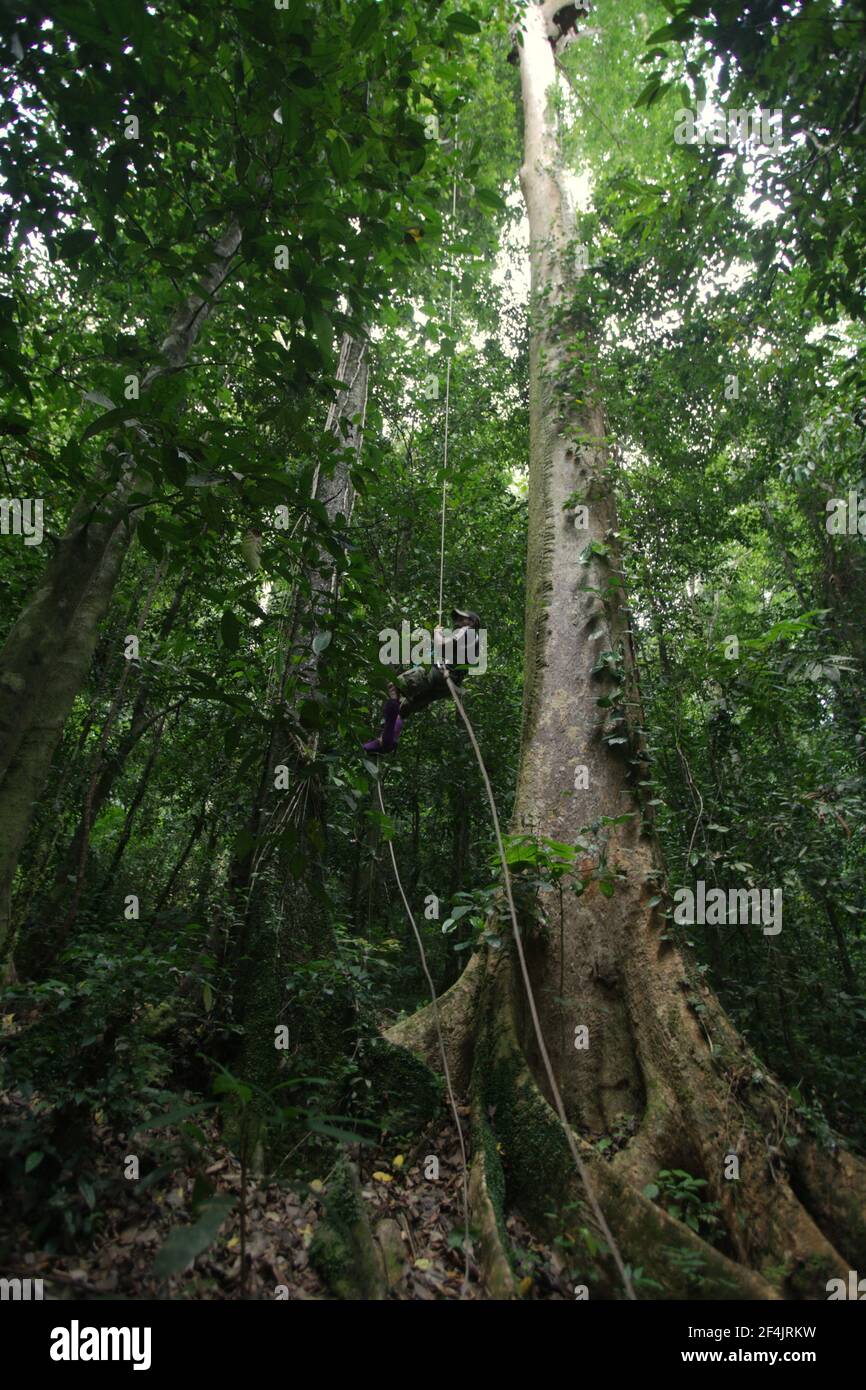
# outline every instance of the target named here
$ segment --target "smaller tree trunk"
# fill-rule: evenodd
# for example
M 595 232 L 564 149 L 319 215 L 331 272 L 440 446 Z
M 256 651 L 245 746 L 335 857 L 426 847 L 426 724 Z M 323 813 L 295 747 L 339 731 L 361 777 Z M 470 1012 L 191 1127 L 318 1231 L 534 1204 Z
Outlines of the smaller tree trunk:
M 129 496 L 140 483 L 133 458 L 122 458 L 118 478 L 100 504 L 81 499 L 33 597 L 13 625 L 0 656 L 0 961 L 10 952 L 11 894 L 15 869 L 65 721 L 84 680 L 97 639 L 98 628 L 108 608 L 139 513 L 129 510 Z M 192 293 L 175 316 L 161 347 L 160 360 L 145 375 L 141 389 L 143 395 L 159 376 L 182 368 L 212 308 L 215 295 L 228 277 L 241 240 L 240 226 L 234 221 L 214 247 L 214 261 L 201 279 L 204 294 Z
M 157 915 L 163 911 L 170 901 L 177 881 L 202 832 L 206 819 L 207 797 L 202 802 L 200 810 L 194 821 L 189 837 L 162 893 L 158 899 L 154 910 Z

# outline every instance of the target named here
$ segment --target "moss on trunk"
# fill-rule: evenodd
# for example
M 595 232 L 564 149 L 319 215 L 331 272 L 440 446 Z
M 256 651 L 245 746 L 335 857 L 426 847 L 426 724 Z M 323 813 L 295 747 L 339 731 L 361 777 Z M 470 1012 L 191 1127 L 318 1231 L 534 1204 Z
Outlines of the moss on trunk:
M 310 1247 L 310 1260 L 336 1298 L 348 1300 L 380 1301 L 386 1297 L 388 1286 L 384 1262 L 372 1234 L 360 1189 L 357 1170 L 342 1154 L 329 1177 L 325 1198 L 325 1210 Z

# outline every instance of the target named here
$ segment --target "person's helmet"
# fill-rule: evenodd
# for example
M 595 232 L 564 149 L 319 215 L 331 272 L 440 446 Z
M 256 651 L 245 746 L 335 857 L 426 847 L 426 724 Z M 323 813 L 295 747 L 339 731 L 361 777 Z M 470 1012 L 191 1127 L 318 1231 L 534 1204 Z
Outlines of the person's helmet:
M 457 622 L 458 624 L 467 623 L 476 628 L 480 628 L 481 624 L 481 620 L 478 614 L 470 610 L 463 610 L 456 608 L 451 612 L 452 620 Z

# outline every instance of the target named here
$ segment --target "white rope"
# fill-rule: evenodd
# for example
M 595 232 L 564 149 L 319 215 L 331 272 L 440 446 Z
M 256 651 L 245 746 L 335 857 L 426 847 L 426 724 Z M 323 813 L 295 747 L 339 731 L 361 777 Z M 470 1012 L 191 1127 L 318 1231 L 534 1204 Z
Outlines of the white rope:
M 413 931 L 430 994 L 431 1003 L 450 1107 L 453 1115 L 459 1142 L 463 1165 L 462 1178 L 464 1225 L 464 1292 L 468 1289 L 470 1249 L 469 1224 L 468 1162 L 464 1139 L 452 1083 L 448 1061 L 441 1028 L 436 990 L 428 965 L 422 939 L 402 884 L 392 840 L 388 838 L 388 844 L 393 870 L 404 906 Z M 386 816 L 380 780 L 377 775 L 376 783 L 381 813 Z
M 444 568 L 446 511 L 450 407 L 451 354 L 449 355 L 446 366 L 445 409 L 443 459 L 443 477 L 441 511 L 439 583 L 438 623 L 441 628 L 443 614 Z M 455 165 L 452 187 L 451 237 L 453 252 L 454 232 L 456 216 L 457 170 Z M 453 325 L 453 303 L 454 277 L 452 264 L 449 281 L 448 325 L 450 331 Z M 449 353 L 453 350 L 453 346 L 449 340 Z
M 599 1229 L 607 1243 L 629 1300 L 637 1301 L 630 1276 L 591 1185 L 587 1170 L 581 1159 L 555 1078 L 543 1035 L 527 967 L 513 899 L 511 880 L 504 848 L 496 806 L 488 774 L 471 724 L 447 669 L 442 667 L 449 690 L 465 726 L 478 762 L 489 802 L 502 868 L 514 939 L 538 1047 L 558 1116 L 574 1163 Z

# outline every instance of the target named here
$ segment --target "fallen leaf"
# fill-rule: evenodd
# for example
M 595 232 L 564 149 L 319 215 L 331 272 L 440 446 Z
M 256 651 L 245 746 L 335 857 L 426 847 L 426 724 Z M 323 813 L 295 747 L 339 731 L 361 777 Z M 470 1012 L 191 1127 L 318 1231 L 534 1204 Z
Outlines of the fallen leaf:
M 401 1154 L 397 1154 L 392 1161 L 392 1166 L 398 1170 L 402 1168 L 406 1158 Z
M 372 1175 L 373 1179 L 382 1183 L 389 1183 L 393 1181 L 393 1176 L 381 1171 L 375 1171 Z

